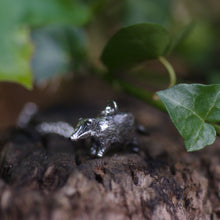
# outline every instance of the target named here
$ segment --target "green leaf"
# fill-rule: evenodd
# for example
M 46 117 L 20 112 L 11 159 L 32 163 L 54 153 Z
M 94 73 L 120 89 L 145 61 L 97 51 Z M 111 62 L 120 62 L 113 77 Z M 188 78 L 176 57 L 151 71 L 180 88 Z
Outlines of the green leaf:
M 0 81 L 5 81 L 16 82 L 21 84 L 30 90 L 32 87 L 32 78 L 29 61 L 31 56 L 32 50 L 32 46 L 29 39 L 29 31 L 25 28 L 17 30 L 6 30 L 0 32 Z
M 164 55 L 165 50 L 168 45 L 169 39 L 169 35 L 166 29 L 161 26 L 157 24 L 145 23 L 140 24 L 132 25 L 121 29 L 109 40 L 104 49 L 101 58 L 102 62 L 111 70 L 115 69 L 128 68 L 134 66 L 139 63 L 147 60 L 159 58 L 157 57 Z
M 164 104 L 174 124 L 184 139 L 187 151 L 194 151 L 199 150 L 203 148 L 208 145 L 212 144 L 215 140 L 216 136 L 216 132 L 214 127 L 214 123 L 220 122 L 220 84 L 207 85 L 195 84 L 180 84 L 173 87 L 163 91 L 160 91 L 157 93 L 159 97 Z

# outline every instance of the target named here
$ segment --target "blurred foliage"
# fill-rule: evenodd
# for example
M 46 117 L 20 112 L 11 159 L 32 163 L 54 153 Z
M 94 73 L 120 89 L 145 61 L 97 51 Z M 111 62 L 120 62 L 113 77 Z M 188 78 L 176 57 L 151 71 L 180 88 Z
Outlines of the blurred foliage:
M 82 64 L 85 64 L 86 56 L 86 35 L 83 29 L 77 28 L 70 26 L 51 26 L 35 30 L 32 34 L 32 39 L 35 44 L 35 53 L 33 54 L 32 63 L 33 72 L 35 77 L 35 80 L 39 83 L 52 78 L 56 75 L 61 75 L 65 73 L 69 72 L 73 70 L 79 70 L 82 68 Z
M 69 24 L 77 26 L 84 25 L 91 17 L 91 12 L 90 7 L 79 1 L 65 0 L 66 1 L 56 0 L 17 0 L 16 2 L 12 0 L 1 0 L 0 3 L 0 79 L 2 80 L 18 82 L 30 89 L 32 85 L 31 66 L 31 52 L 33 48 L 30 41 L 30 34 L 32 30 L 46 26 L 56 24 Z
M 32 77 L 30 68 L 29 61 L 31 55 L 32 49 L 31 43 L 28 36 L 29 32 L 26 28 L 15 29 L 8 29 L 10 30 L 5 29 L 0 31 L 0 80 L 9 81 L 14 81 L 22 84 L 28 88 L 31 88 Z
M 181 60 L 187 70 L 187 78 L 193 78 L 194 74 L 204 80 L 212 81 L 220 79 L 218 75 L 220 72 L 220 65 L 218 59 L 220 52 L 220 47 L 218 41 L 220 34 L 219 28 L 220 16 L 220 4 L 218 1 L 198 0 L 193 1 L 185 0 L 176 1 L 174 0 L 123 0 L 121 1 L 111 0 L 17 0 L 16 2 L 11 0 L 0 0 L 0 80 L 18 82 L 31 89 L 33 79 L 39 83 L 56 76 L 72 72 L 78 72 L 83 70 L 90 65 L 97 65 L 98 56 L 100 56 L 105 42 L 121 27 L 138 23 L 147 23 L 152 22 L 164 26 L 173 36 L 173 41 L 170 48 L 175 48 L 176 44 L 178 47 L 171 54 Z M 189 31 L 184 30 L 193 22 L 193 25 Z M 187 36 L 184 40 L 184 33 L 188 32 Z
M 172 6 L 171 8 L 172 1 L 170 0 L 165 0 L 167 1 L 161 0 L 140 0 L 136 1 L 130 0 L 126 0 L 124 6 L 123 10 L 124 12 L 122 20 L 124 25 L 130 25 L 138 23 L 146 23 L 144 22 L 156 23 L 162 25 L 166 27 L 169 27 L 171 21 L 171 17 L 172 11 L 171 13 Z
M 213 26 L 211 24 L 204 21 L 198 21 L 193 27 L 187 38 L 179 45 L 176 51 L 177 52 L 182 55 L 187 62 L 192 65 L 196 67 L 200 66 L 199 67 L 201 70 L 208 65 L 209 62 L 212 62 L 212 56 L 215 49 L 216 37 L 215 30 Z

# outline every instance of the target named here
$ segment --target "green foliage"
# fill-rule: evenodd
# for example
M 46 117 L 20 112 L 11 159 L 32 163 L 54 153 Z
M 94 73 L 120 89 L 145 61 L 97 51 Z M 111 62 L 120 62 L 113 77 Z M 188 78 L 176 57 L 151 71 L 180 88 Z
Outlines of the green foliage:
M 210 23 L 201 21 L 194 23 L 187 37 L 185 37 L 181 44 L 178 45 L 177 50 L 182 56 L 184 56 L 187 61 L 196 66 L 201 65 L 202 68 L 210 62 L 210 58 L 212 58 L 211 54 L 213 50 L 216 35 L 215 31 L 213 27 Z
M 197 84 L 188 85 L 186 84 L 181 84 L 162 91 L 158 92 L 158 96 L 164 104 L 174 124 L 185 140 L 185 144 L 187 151 L 194 151 L 199 150 L 211 144 L 215 141 L 217 125 L 213 123 L 220 122 L 220 96 L 220 85 L 212 85 L 208 86 Z M 170 65 L 163 56 L 172 51 L 193 29 L 194 25 L 191 24 L 187 26 L 170 40 L 168 31 L 161 26 L 156 24 L 143 23 L 129 26 L 121 29 L 108 41 L 101 58 L 103 62 L 110 71 L 117 69 L 128 68 L 132 67 L 141 62 L 152 59 L 158 59 L 166 68 L 170 75 L 170 86 L 175 85 L 175 73 Z M 157 107 L 157 103 L 153 102 L 153 105 Z M 119 84 L 123 87 L 123 83 Z M 150 104 L 152 101 L 148 100 Z
M 89 7 L 84 5 L 81 1 L 72 1 L 68 0 L 64 1 L 58 0 L 17 0 L 16 2 L 12 0 L 2 0 L 0 3 L 0 80 L 16 82 L 20 83 L 27 88 L 32 88 L 31 63 L 31 52 L 33 47 L 30 42 L 30 38 L 31 28 L 41 27 L 50 24 L 73 24 L 77 26 L 86 24 L 91 17 L 91 11 Z
M 1 29 L 0 36 L 0 80 L 5 81 L 17 82 L 21 84 L 27 88 L 30 89 L 32 85 L 32 78 L 31 71 L 29 63 L 29 60 L 31 56 L 32 50 L 32 46 L 29 37 L 29 31 L 25 28 L 17 30 L 8 30 L 2 31 Z
M 91 14 L 88 7 L 85 6 L 78 1 L 77 0 L 73 1 L 67 0 L 63 1 L 59 0 L 37 0 L 39 1 L 31 0 L 23 0 L 23 5 L 27 7 L 24 8 L 24 18 L 26 22 L 32 26 L 41 26 L 47 24 L 55 24 L 53 23 L 60 24 L 73 24 L 78 26 L 81 25 L 85 24 L 90 18 Z
M 178 130 L 185 140 L 185 144 L 187 151 L 194 151 L 199 150 L 203 148 L 208 145 L 212 144 L 215 140 L 216 134 L 215 127 L 215 123 L 220 122 L 220 84 L 212 85 L 190 84 L 180 84 L 173 87 L 163 91 L 157 93 L 159 97 L 164 104 L 174 124 Z
M 89 20 L 91 16 L 91 12 L 89 6 L 84 5 L 81 0 L 63 0 L 65 1 L 57 0 L 37 0 L 39 1 L 31 0 L 17 0 L 16 3 L 12 0 L 1 0 L 0 4 L 1 20 L 2 25 L 9 24 L 13 25 L 17 25 L 24 24 L 30 27 L 35 27 L 44 26 L 50 24 L 73 24 L 78 26 L 85 24 Z
M 180 47 L 191 34 L 191 33 L 193 30 L 195 26 L 195 24 L 193 23 L 189 23 L 189 24 L 182 27 L 175 33 L 173 34 L 172 39 L 169 44 L 166 53 L 167 51 L 167 54 L 171 53 L 172 51 L 176 50 L 176 48 Z
M 32 39 L 35 45 L 35 51 L 33 55 L 32 62 L 32 66 L 35 79 L 38 83 L 51 79 L 58 75 L 62 75 L 73 70 L 80 70 L 83 64 L 85 65 L 86 57 L 86 47 L 85 49 L 86 42 L 86 38 L 85 33 L 82 29 L 76 28 L 69 26 L 48 26 L 50 27 L 41 28 L 33 31 L 32 35 Z
M 199 84 L 181 84 L 157 93 L 160 99 L 165 106 L 174 124 L 184 139 L 187 151 L 194 151 L 199 150 L 213 143 L 216 137 L 216 130 L 218 127 L 215 123 L 220 121 L 220 95 L 220 85 L 213 85 L 207 86 Z M 130 68 L 144 61 L 152 59 L 157 59 L 161 61 L 169 72 L 171 85 L 175 85 L 175 73 L 169 63 L 162 56 L 174 50 L 179 44 L 183 42 L 187 35 L 194 30 L 194 25 L 192 24 L 186 26 L 183 30 L 178 33 L 170 40 L 169 33 L 162 26 L 155 24 L 143 23 L 133 25 L 120 29 L 107 43 L 102 54 L 101 58 L 103 62 L 110 71 L 117 69 Z M 157 106 L 156 102 L 148 100 L 152 105 Z M 204 37 L 201 37 L 197 44 L 203 41 Z M 119 83 L 122 87 L 125 84 Z M 133 91 L 131 87 L 129 91 Z M 146 96 L 150 97 L 146 92 Z
M 129 26 L 121 29 L 109 40 L 104 49 L 101 58 L 102 62 L 111 70 L 131 67 L 141 62 L 152 59 L 156 59 L 160 56 L 164 55 L 169 42 L 169 35 L 166 29 L 159 25 L 155 24 L 145 23 L 141 23 L 143 24 L 138 24 Z

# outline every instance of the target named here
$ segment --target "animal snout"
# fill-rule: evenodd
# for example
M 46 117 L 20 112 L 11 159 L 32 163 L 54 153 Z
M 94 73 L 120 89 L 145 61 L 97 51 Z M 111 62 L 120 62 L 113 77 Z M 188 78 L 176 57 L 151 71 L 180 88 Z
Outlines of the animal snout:
M 75 133 L 71 135 L 70 138 L 72 141 L 77 141 L 78 139 L 78 135 Z

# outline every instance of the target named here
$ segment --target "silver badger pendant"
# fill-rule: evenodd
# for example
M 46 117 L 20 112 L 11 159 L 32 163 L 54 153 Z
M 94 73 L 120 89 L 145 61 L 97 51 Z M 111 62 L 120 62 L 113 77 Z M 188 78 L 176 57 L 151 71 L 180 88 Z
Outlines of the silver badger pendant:
M 116 102 L 112 100 L 112 103 L 106 106 L 105 110 L 100 113 L 96 118 L 92 118 L 80 119 L 73 133 L 69 138 L 73 141 L 77 141 L 83 139 L 90 138 L 92 143 L 91 154 L 100 157 L 102 157 L 105 152 L 110 148 L 112 144 L 116 143 L 124 145 L 132 144 L 136 144 L 136 139 L 134 135 L 135 127 L 135 121 L 134 117 L 131 113 L 119 112 Z
M 74 142 L 84 139 L 91 139 L 91 146 L 90 150 L 92 155 L 102 157 L 106 151 L 110 149 L 111 145 L 115 144 L 119 144 L 125 146 L 129 144 L 137 145 L 136 139 L 134 134 L 135 130 L 135 120 L 134 116 L 130 113 L 120 112 L 115 101 L 111 101 L 101 113 L 97 117 L 93 118 L 85 118 L 79 119 L 78 123 L 75 128 L 69 124 L 65 122 L 42 122 L 36 126 L 37 131 L 43 134 L 47 134 L 52 133 L 57 134 L 69 139 Z M 37 113 L 32 103 L 28 103 L 24 108 L 20 115 L 18 122 L 18 127 L 26 127 L 31 118 L 32 112 Z

